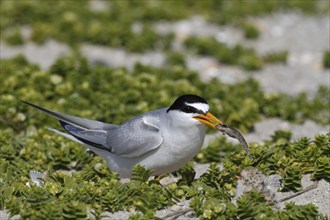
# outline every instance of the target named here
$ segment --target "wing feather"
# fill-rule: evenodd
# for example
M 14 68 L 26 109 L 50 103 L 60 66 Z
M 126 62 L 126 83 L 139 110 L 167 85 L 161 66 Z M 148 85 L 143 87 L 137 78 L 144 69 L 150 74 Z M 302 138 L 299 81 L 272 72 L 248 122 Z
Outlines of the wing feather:
M 162 109 L 146 113 L 135 118 L 119 126 L 82 118 L 66 114 L 56 112 L 33 104 L 28 102 L 21 101 L 58 119 L 62 127 L 71 135 L 63 135 L 64 133 L 56 130 L 56 132 L 73 140 L 82 143 L 125 157 L 137 157 L 146 153 L 159 147 L 163 141 L 162 137 L 159 130 L 161 113 L 162 115 L 166 110 Z M 54 131 L 56 129 L 50 129 Z
M 151 114 L 145 114 L 140 117 L 137 117 L 129 121 L 122 125 L 117 129 L 113 130 L 107 134 L 107 144 L 112 147 L 112 153 L 126 157 L 137 157 L 142 155 L 149 151 L 153 150 L 159 147 L 163 141 L 162 137 L 159 130 L 159 124 L 157 124 L 158 119 Z M 154 120 L 149 120 L 152 118 Z M 148 121 L 148 123 L 145 122 Z M 152 122 L 152 124 L 149 123 Z

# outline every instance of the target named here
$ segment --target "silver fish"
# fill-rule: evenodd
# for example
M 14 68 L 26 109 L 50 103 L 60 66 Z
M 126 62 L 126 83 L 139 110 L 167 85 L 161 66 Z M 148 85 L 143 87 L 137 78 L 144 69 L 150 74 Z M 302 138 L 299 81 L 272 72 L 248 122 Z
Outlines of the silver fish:
M 246 143 L 245 139 L 238 129 L 234 128 L 224 124 L 225 125 L 220 125 L 220 124 L 216 126 L 216 129 L 224 134 L 226 134 L 231 137 L 237 139 L 241 144 L 245 150 L 250 159 L 252 160 L 252 157 L 248 147 L 247 141 Z

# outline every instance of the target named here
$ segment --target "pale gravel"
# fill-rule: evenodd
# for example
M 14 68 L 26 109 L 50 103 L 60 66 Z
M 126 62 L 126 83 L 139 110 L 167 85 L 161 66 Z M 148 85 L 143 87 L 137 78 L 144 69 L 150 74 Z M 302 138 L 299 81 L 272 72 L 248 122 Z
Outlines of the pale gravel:
M 260 30 L 262 34 L 260 36 L 256 41 L 247 41 L 246 45 L 252 47 L 262 54 L 269 52 L 276 51 L 288 50 L 297 54 L 310 53 L 312 54 L 322 52 L 327 49 L 329 49 L 330 23 L 329 14 L 317 16 L 309 16 L 299 13 L 292 13 L 278 13 L 267 16 L 256 18 L 251 18 L 251 20 Z
M 199 16 L 194 16 L 187 19 L 174 22 L 159 22 L 154 25 L 154 29 L 161 34 L 168 34 L 173 33 L 175 37 L 175 40 L 181 43 L 189 37 L 193 36 L 198 37 L 215 37 L 218 41 L 226 44 L 229 46 L 233 46 L 242 41 L 244 38 L 242 31 L 240 29 L 229 26 L 220 26 L 207 22 L 203 17 Z
M 21 54 L 32 64 L 38 64 L 43 71 L 49 69 L 56 59 L 60 58 L 61 56 L 65 56 L 69 55 L 71 51 L 69 47 L 66 45 L 53 40 L 48 40 L 45 44 L 41 45 L 29 42 L 23 45 L 19 46 L 9 46 L 3 43 L 0 43 L 0 59 L 14 57 Z
M 81 51 L 82 55 L 86 56 L 90 63 L 94 64 L 101 64 L 106 66 L 115 67 L 125 67 L 131 71 L 136 63 L 140 63 L 146 65 L 150 65 L 154 67 L 161 67 L 165 65 L 166 61 L 165 56 L 161 53 L 152 51 L 141 54 L 134 53 L 130 53 L 122 49 L 106 48 L 102 46 L 90 45 L 91 44 L 86 44 L 82 46 Z
M 270 94 L 275 93 L 283 93 L 294 96 L 300 94 L 298 93 L 306 92 L 309 98 L 312 98 L 316 96 L 320 85 L 327 87 L 329 87 L 330 79 L 330 74 L 329 70 L 322 67 L 321 61 L 307 65 L 299 65 L 295 66 L 283 65 L 268 65 L 260 72 L 255 72 L 253 75 L 254 78 L 258 80 L 262 87 L 265 92 Z

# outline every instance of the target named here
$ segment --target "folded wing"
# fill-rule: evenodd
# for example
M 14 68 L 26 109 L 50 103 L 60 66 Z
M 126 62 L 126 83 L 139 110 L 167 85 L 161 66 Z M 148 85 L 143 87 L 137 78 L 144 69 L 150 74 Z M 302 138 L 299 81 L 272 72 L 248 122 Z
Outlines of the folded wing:
M 159 147 L 163 141 L 162 137 L 159 130 L 159 119 L 151 114 L 147 113 L 137 117 L 129 121 L 108 133 L 107 136 L 107 144 L 112 147 L 112 152 L 118 155 L 121 155 L 127 157 L 135 157 L 140 156 L 146 153 Z
M 159 131 L 158 119 L 152 114 L 145 114 L 137 117 L 119 126 L 82 118 L 66 114 L 60 113 L 23 101 L 24 103 L 44 112 L 58 119 L 62 127 L 71 135 L 65 135 L 61 132 L 54 129 L 50 129 L 57 133 L 80 143 L 83 143 L 93 147 L 107 151 L 117 155 L 120 155 L 124 157 L 137 157 L 159 147 L 163 140 Z

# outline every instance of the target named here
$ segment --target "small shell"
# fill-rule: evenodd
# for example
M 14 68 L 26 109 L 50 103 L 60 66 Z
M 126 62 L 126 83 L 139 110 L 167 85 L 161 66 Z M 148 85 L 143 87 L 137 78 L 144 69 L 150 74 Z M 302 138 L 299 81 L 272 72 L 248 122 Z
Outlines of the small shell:
M 31 170 L 29 173 L 30 177 L 32 182 L 35 183 L 39 188 L 43 183 L 44 181 L 43 180 L 45 177 L 45 175 L 40 172 L 35 170 Z

